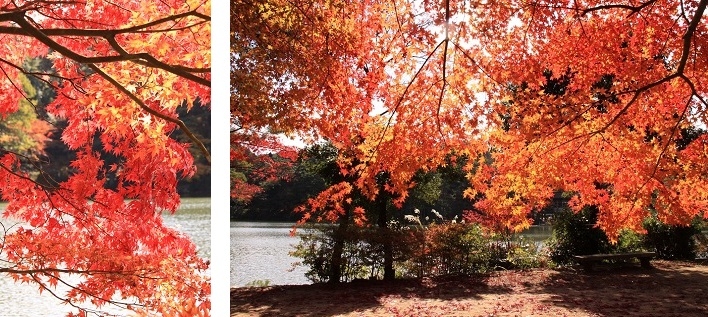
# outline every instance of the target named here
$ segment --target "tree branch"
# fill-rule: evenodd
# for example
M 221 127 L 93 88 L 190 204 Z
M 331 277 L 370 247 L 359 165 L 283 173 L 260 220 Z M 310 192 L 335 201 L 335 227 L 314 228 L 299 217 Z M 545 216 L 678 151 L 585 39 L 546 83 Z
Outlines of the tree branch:
M 114 79 L 100 69 L 100 68 L 93 64 L 88 64 L 89 69 L 90 68 L 128 97 L 135 102 L 145 111 L 153 115 L 166 121 L 171 122 L 179 126 L 180 128 L 199 149 L 204 155 L 206 159 L 210 162 L 210 154 L 203 143 L 198 139 L 184 123 L 184 122 L 176 118 L 171 117 L 161 113 L 149 107 L 141 100 Z
M 683 46 L 682 53 L 676 73 L 679 74 L 683 74 L 687 61 L 688 57 L 690 53 L 691 41 L 699 23 L 705 11 L 708 4 L 708 0 L 701 0 L 687 29 L 685 34 L 683 36 Z
M 189 72 L 187 68 L 169 65 L 158 60 L 148 53 L 142 53 L 128 54 L 122 49 L 118 52 L 127 54 L 109 56 L 87 57 L 79 54 L 67 48 L 53 40 L 42 30 L 37 28 L 26 20 L 23 12 L 0 14 L 0 22 L 7 19 L 16 23 L 27 33 L 19 35 L 27 35 L 33 37 L 50 48 L 67 57 L 84 64 L 107 63 L 125 61 L 130 61 L 151 67 L 162 69 L 184 78 L 205 86 L 210 86 L 210 80 L 198 76 Z M 96 32 L 93 36 L 102 37 L 106 39 L 111 38 L 116 34 L 110 34 L 110 31 L 93 30 Z M 8 19 L 5 15 L 9 16 Z
M 641 4 L 642 5 L 635 6 L 623 4 L 614 4 L 602 5 L 594 7 L 584 9 L 580 15 L 584 15 L 591 12 L 608 9 L 624 9 L 632 11 L 628 16 L 630 16 L 637 13 L 646 7 L 656 2 L 658 0 L 650 0 Z
M 445 91 L 448 83 L 446 77 L 447 55 L 449 41 L 449 37 L 450 9 L 449 0 L 445 0 L 445 37 L 443 41 L 444 45 L 442 53 L 443 54 L 442 65 L 442 86 L 440 91 L 436 113 L 436 120 L 438 131 L 443 139 L 443 142 L 445 142 L 445 137 L 442 128 L 440 120 L 440 113 L 444 96 Z

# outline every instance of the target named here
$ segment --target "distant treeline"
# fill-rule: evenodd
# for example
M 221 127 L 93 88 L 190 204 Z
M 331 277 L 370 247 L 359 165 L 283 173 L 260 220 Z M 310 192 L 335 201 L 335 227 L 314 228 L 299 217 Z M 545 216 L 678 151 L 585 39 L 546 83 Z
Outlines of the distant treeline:
M 336 149 L 327 144 L 319 144 L 301 150 L 298 159 L 292 166 L 292 173 L 290 177 L 266 184 L 261 184 L 262 191 L 254 196 L 249 202 L 244 203 L 232 198 L 231 207 L 231 221 L 295 221 L 300 219 L 301 215 L 294 213 L 294 209 L 322 191 L 338 177 L 339 171 L 334 160 L 336 156 Z M 446 219 L 452 219 L 456 216 L 461 217 L 462 211 L 472 209 L 472 201 L 462 197 L 462 193 L 468 185 L 466 174 L 462 169 L 466 161 L 462 158 L 434 171 L 418 173 L 414 180 L 417 184 L 411 191 L 407 200 L 401 209 L 392 208 L 394 219 L 400 219 L 407 214 L 412 214 L 414 209 L 419 209 L 424 215 L 434 209 Z

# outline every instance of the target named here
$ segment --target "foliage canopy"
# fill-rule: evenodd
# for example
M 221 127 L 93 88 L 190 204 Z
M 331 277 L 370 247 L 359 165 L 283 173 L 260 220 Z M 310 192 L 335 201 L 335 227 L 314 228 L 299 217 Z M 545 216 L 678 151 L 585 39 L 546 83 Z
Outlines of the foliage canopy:
M 613 241 L 623 227 L 640 231 L 650 208 L 656 210 L 660 221 L 671 224 L 689 223 L 695 216 L 708 216 L 706 134 L 688 135 L 708 122 L 705 75 L 708 61 L 704 54 L 707 37 L 704 15 L 708 1 L 575 1 L 571 3 L 547 1 L 394 1 L 238 0 L 232 3 L 232 83 L 231 112 L 237 132 L 232 135 L 234 145 L 243 145 L 243 137 L 268 130 L 303 137 L 307 142 L 325 138 L 344 151 L 338 163 L 343 175 L 355 175 L 355 180 L 335 185 L 310 203 L 310 210 L 340 215 L 353 186 L 373 200 L 383 189 L 396 195 L 399 204 L 405 200 L 416 172 L 430 170 L 444 164 L 446 155 L 455 152 L 470 156 L 468 198 L 481 198 L 474 206 L 505 229 L 520 230 L 530 225 L 529 212 L 543 207 L 557 189 L 575 193 L 570 206 L 577 211 L 591 204 L 599 209 L 597 224 Z M 384 189 L 377 186 L 376 177 L 384 171 L 391 177 Z
M 9 274 L 18 281 L 37 285 L 40 292 L 49 292 L 74 308 L 79 317 L 91 312 L 100 313 L 104 307 L 114 305 L 145 314 L 169 316 L 195 316 L 209 313 L 209 280 L 205 273 L 209 263 L 198 256 L 195 245 L 183 234 L 164 225 L 162 211 L 175 212 L 180 202 L 176 189 L 176 180 L 196 173 L 188 144 L 177 142 L 171 135 L 179 129 L 208 157 L 208 151 L 179 118 L 180 107 L 191 107 L 196 99 L 205 106 L 210 100 L 210 1 L 37 1 L 24 1 L 6 1 L 0 5 L 0 37 L 5 44 L 0 49 L 0 115 L 4 118 L 21 115 L 33 107 L 38 110 L 39 97 L 26 90 L 27 80 L 46 83 L 55 91 L 55 98 L 43 110 L 40 120 L 50 117 L 67 120 L 60 139 L 76 154 L 69 167 L 67 180 L 54 180 L 41 171 L 43 164 L 55 158 L 31 158 L 8 146 L 0 149 L 0 195 L 9 203 L 2 216 L 22 221 L 23 225 L 3 229 L 0 272 Z M 28 59 L 45 56 L 52 61 L 54 72 L 39 71 L 24 62 Z M 97 147 L 119 159 L 108 165 L 99 152 L 93 149 Z M 68 284 L 69 290 L 63 294 L 54 289 L 59 284 Z M 32 176 L 25 172 L 27 163 L 40 174 Z M 116 180 L 115 189 L 105 186 L 108 179 Z M 78 277 L 78 281 L 67 279 L 68 273 Z

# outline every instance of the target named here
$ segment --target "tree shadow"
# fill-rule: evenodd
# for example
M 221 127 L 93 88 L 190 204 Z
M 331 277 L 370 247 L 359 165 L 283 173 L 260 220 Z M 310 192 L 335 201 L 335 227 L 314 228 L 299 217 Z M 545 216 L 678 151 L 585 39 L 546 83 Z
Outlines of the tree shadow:
M 488 277 L 481 275 L 465 277 L 444 277 L 431 279 L 413 280 L 397 280 L 389 282 L 379 281 L 358 281 L 336 285 L 330 284 L 276 286 L 260 288 L 235 288 L 231 290 L 231 316 L 333 316 L 352 313 L 361 312 L 383 306 L 382 301 L 388 299 L 405 298 L 434 299 L 444 301 L 458 299 L 472 299 L 479 298 L 483 294 L 507 293 L 511 290 L 502 285 L 490 286 L 484 280 Z
M 708 267 L 703 264 L 691 264 L 676 262 L 662 262 L 659 266 L 649 269 L 644 269 L 637 267 L 601 267 L 590 273 L 577 273 L 565 272 L 529 290 L 530 293 L 547 294 L 549 296 L 539 296 L 544 304 L 566 308 L 571 311 L 584 311 L 591 315 L 608 316 L 708 316 L 708 297 L 704 296 L 708 288 Z
M 556 316 L 560 315 L 609 316 L 708 316 L 708 265 L 704 263 L 653 261 L 655 268 L 644 269 L 635 264 L 628 266 L 598 266 L 591 274 L 571 269 L 553 270 L 505 271 L 467 277 L 448 277 L 418 280 L 399 280 L 391 282 L 365 281 L 336 285 L 330 284 L 278 286 L 259 288 L 237 288 L 231 290 L 231 316 L 302 316 L 369 315 L 376 314 L 389 316 L 400 315 L 491 315 Z

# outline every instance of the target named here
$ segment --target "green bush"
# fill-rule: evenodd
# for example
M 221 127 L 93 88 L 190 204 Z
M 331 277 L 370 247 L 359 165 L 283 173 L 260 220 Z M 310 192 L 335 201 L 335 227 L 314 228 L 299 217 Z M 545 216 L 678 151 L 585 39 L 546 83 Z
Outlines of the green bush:
M 291 256 L 303 259 L 297 265 L 303 265 L 309 268 L 305 275 L 310 280 L 315 283 L 325 282 L 329 280 L 330 264 L 330 260 L 333 250 L 333 239 L 331 239 L 333 232 L 333 226 L 319 227 L 313 227 L 301 228 L 299 233 L 300 241 L 290 253 Z
M 656 251 L 659 258 L 666 259 L 695 259 L 697 250 L 695 235 L 700 233 L 700 222 L 697 220 L 686 226 L 669 225 L 661 222 L 656 216 L 651 216 L 645 220 L 643 225 L 647 232 L 645 239 L 646 246 Z
M 343 249 L 341 263 L 341 281 L 347 282 L 357 279 L 381 279 L 383 274 L 383 241 L 387 240 L 394 241 L 394 259 L 399 261 L 410 253 L 411 239 L 405 232 L 393 230 L 380 230 L 376 227 L 364 227 L 350 226 L 343 230 L 334 225 L 317 225 L 300 229 L 300 241 L 289 255 L 302 259 L 299 264 L 309 268 L 305 274 L 308 279 L 315 283 L 329 282 L 332 265 L 332 257 L 337 241 L 343 241 Z
M 489 243 L 489 239 L 485 237 L 480 227 L 476 225 L 451 223 L 445 223 L 443 224 L 435 224 L 428 227 L 425 233 L 427 242 L 425 252 L 421 255 L 427 258 L 429 266 L 425 270 L 430 275 L 450 275 L 469 274 L 488 270 L 490 261 Z
M 620 231 L 616 245 L 613 246 L 612 252 L 617 253 L 621 253 L 634 252 L 641 251 L 645 249 L 644 240 L 644 235 L 638 233 L 628 229 L 624 229 Z
M 564 210 L 555 214 L 551 221 L 553 228 L 553 232 L 547 243 L 549 250 L 551 260 L 555 263 L 561 265 L 573 263 L 573 255 L 585 255 L 599 253 L 608 253 L 613 249 L 605 233 L 600 229 L 595 227 L 598 211 L 596 207 L 592 206 L 587 206 L 576 213 L 569 209 Z
M 506 258 L 513 268 L 520 269 L 528 269 L 540 267 L 545 267 L 547 263 L 547 258 L 543 256 L 541 251 L 536 243 L 527 240 L 522 237 L 512 243 L 511 247 L 507 253 Z
M 572 263 L 574 255 L 584 255 L 598 253 L 619 253 L 639 251 L 644 249 L 656 251 L 659 258 L 668 259 L 692 259 L 696 258 L 697 246 L 696 242 L 698 235 L 701 231 L 701 222 L 697 220 L 686 226 L 667 225 L 658 220 L 655 215 L 646 219 L 643 225 L 646 231 L 645 236 L 629 230 L 621 230 L 616 244 L 611 244 L 602 230 L 594 226 L 597 219 L 597 209 L 593 206 L 584 208 L 576 214 L 569 210 L 555 214 L 552 221 L 553 231 L 551 238 L 547 242 L 550 252 L 550 256 L 554 263 L 562 265 Z

